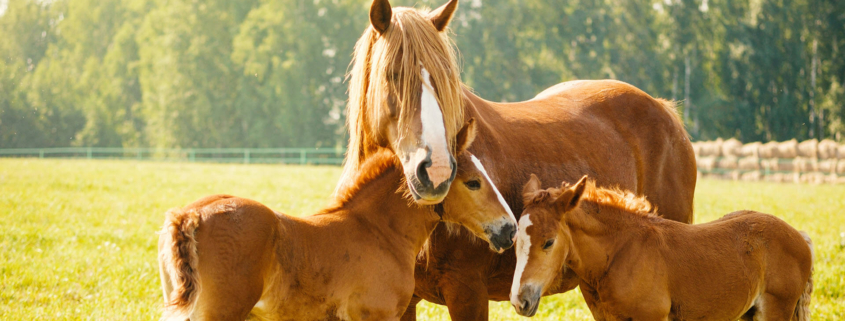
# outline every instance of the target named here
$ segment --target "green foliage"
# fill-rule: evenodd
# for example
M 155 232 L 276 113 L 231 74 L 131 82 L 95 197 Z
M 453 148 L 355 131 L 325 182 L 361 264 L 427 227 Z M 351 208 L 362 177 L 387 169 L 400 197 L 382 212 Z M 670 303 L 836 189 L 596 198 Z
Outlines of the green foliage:
M 208 194 L 225 193 L 255 199 L 274 209 L 294 215 L 312 214 L 326 204 L 340 172 L 339 167 L 174 163 L 156 162 L 15 159 L 0 159 L 0 248 L 0 313 L 4 320 L 150 320 L 159 317 L 162 299 L 156 256 L 157 234 L 167 209 L 185 205 Z M 697 186 L 695 210 L 697 223 L 709 222 L 738 209 L 753 209 L 774 214 L 811 236 L 815 245 L 815 288 L 812 301 L 814 319 L 837 320 L 845 317 L 842 307 L 845 303 L 845 237 L 845 218 L 840 214 L 845 205 L 845 186 L 781 184 L 701 180 Z M 564 294 L 543 298 L 537 317 L 541 320 L 567 319 L 584 320 L 592 319 L 578 290 Z M 418 309 L 419 320 L 449 320 L 446 308 L 423 302 Z M 491 302 L 491 320 L 522 320 L 507 302 Z
M 344 146 L 343 110 L 347 97 L 344 79 L 354 43 L 366 27 L 369 0 L 233 0 L 13 0 L 0 15 L 0 147 L 94 146 L 127 147 L 277 147 Z M 775 1 L 771 0 L 644 0 L 500 1 L 462 0 L 451 27 L 462 56 L 463 80 L 485 99 L 508 101 L 527 100 L 551 85 L 573 79 L 615 78 L 632 84 L 655 96 L 683 101 L 681 109 L 695 139 L 735 136 L 745 141 L 819 137 L 841 139 L 845 129 L 845 58 L 845 2 L 832 0 Z M 393 0 L 393 5 L 440 6 L 445 0 Z

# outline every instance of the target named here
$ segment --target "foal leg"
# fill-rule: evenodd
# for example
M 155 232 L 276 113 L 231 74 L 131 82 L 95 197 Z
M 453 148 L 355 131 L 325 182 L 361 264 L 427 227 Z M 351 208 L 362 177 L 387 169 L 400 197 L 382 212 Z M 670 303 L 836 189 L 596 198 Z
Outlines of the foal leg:
M 402 316 L 400 320 L 403 321 L 416 321 L 416 307 L 418 303 L 422 300 L 419 296 L 415 295 L 413 295 L 408 307 Z
M 757 309 L 753 317 L 753 321 L 787 321 L 791 320 L 797 303 L 797 301 L 793 302 L 793 300 L 785 300 L 765 292 L 757 301 L 755 305 Z
M 442 292 L 452 320 L 468 321 L 466 320 L 483 321 L 488 320 L 488 302 L 489 298 L 486 284 L 481 279 L 473 279 L 471 280 L 463 280 L 463 282 L 451 282 L 441 286 Z

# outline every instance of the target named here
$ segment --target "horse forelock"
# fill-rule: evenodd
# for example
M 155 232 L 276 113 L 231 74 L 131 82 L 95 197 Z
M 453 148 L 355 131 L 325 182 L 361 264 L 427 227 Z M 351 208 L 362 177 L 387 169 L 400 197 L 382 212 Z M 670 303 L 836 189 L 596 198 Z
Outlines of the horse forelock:
M 422 87 L 421 70 L 423 66 L 430 73 L 432 82 L 437 88 L 435 98 L 440 106 L 450 150 L 455 153 L 455 136 L 463 124 L 463 86 L 460 80 L 460 71 L 457 61 L 454 43 L 446 32 L 438 32 L 429 20 L 425 11 L 411 8 L 394 8 L 390 28 L 381 36 L 371 25 L 356 44 L 351 67 L 347 77 L 349 82 L 347 112 L 347 124 L 349 132 L 349 142 L 342 175 L 336 193 L 352 180 L 354 174 L 376 146 L 374 129 L 379 128 L 380 111 L 389 107 L 385 104 L 390 91 L 397 92 L 398 118 L 397 128 L 401 139 L 410 135 L 413 118 L 420 104 L 420 91 Z M 395 73 L 402 85 L 397 87 L 394 82 L 389 81 Z

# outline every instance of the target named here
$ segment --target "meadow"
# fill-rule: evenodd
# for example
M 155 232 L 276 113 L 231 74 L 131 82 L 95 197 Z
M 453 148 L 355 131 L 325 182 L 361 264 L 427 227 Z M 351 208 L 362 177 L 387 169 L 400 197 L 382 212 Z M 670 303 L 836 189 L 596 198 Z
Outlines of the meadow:
M 184 205 L 207 194 L 224 193 L 255 199 L 277 210 L 294 215 L 313 213 L 326 203 L 340 172 L 338 167 L 310 166 L 211 164 L 96 160 L 0 159 L 0 316 L 4 320 L 157 320 L 162 301 L 156 257 L 157 234 L 167 209 Z M 815 291 L 813 295 L 813 316 L 819 320 L 845 320 L 845 191 L 845 186 L 760 183 L 699 180 L 695 202 L 696 222 L 707 222 L 735 210 L 752 209 L 777 215 L 799 229 L 807 231 L 815 242 Z M 590 314 L 577 291 L 544 298 L 535 320 L 590 320 Z M 419 320 L 449 320 L 445 307 L 424 303 L 418 308 Z M 522 320 L 506 302 L 491 304 L 490 320 Z

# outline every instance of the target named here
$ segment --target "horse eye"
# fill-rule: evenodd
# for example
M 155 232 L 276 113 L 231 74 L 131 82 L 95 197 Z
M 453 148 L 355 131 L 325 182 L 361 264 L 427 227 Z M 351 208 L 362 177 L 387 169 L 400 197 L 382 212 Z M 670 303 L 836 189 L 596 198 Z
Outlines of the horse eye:
M 543 250 L 548 250 L 554 243 L 554 239 L 548 239 L 543 245 Z
M 471 190 L 477 190 L 481 188 L 481 184 L 479 180 L 475 179 L 474 180 L 466 181 L 464 184 Z

